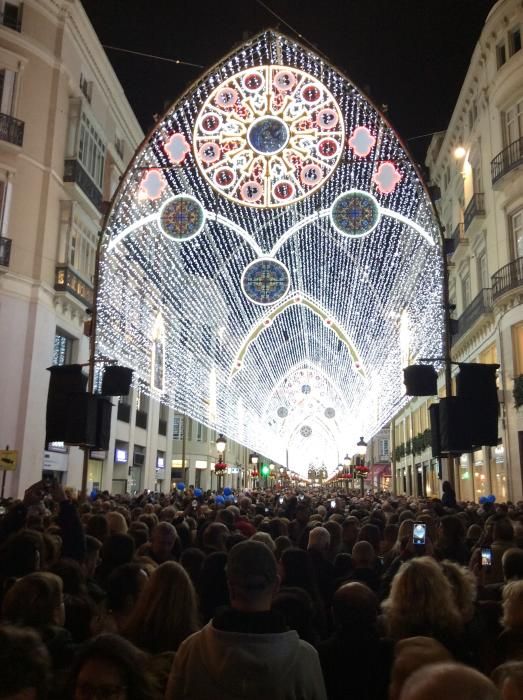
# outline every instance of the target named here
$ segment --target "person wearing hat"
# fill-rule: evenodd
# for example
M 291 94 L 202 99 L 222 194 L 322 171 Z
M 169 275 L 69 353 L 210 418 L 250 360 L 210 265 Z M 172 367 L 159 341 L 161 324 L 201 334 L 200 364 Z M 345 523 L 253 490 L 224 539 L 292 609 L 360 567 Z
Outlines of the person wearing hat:
M 170 675 L 166 696 L 167 700 L 196 699 L 230 700 L 245 698 L 252 700 L 280 700 L 298 698 L 305 700 L 326 700 L 326 693 L 318 655 L 313 647 L 299 638 L 296 631 L 287 629 L 284 621 L 278 612 L 271 610 L 272 600 L 280 585 L 275 556 L 262 542 L 246 541 L 234 546 L 229 552 L 226 572 L 231 606 L 219 612 L 203 629 L 187 638 L 178 649 Z

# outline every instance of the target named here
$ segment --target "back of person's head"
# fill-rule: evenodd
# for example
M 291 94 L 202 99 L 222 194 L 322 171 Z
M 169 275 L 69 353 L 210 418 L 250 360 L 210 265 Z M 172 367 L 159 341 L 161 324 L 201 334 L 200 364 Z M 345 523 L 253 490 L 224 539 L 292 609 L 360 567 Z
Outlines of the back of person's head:
M 102 546 L 101 553 L 101 558 L 104 566 L 113 569 L 132 560 L 135 550 L 135 544 L 133 538 L 126 534 L 112 534 L 107 537 Z
M 502 518 L 495 521 L 493 527 L 493 541 L 499 541 L 512 542 L 514 537 L 514 530 L 511 521 L 507 518 Z
M 330 519 L 330 520 L 324 523 L 323 526 L 330 534 L 330 545 L 331 551 L 337 552 L 341 546 L 343 531 L 342 527 L 339 522 Z
M 203 533 L 203 544 L 205 548 L 211 548 L 217 551 L 226 551 L 225 542 L 226 538 L 229 534 L 229 530 L 224 523 L 216 522 L 211 522 L 205 529 Z
M 146 524 L 138 521 L 133 521 L 129 527 L 127 534 L 132 537 L 135 543 L 135 548 L 138 549 L 149 541 L 149 530 Z
M 218 608 L 229 604 L 229 593 L 226 576 L 227 556 L 225 552 L 217 551 L 208 555 L 203 563 L 198 589 L 201 610 L 204 622 L 207 622 L 214 614 Z
M 500 700 L 501 697 L 492 681 L 478 671 L 462 664 L 450 662 L 444 662 L 427 666 L 414 672 L 406 681 L 400 695 L 400 700 L 440 700 L 444 698 L 448 700 Z
M 292 547 L 292 543 L 291 539 L 287 536 L 282 536 L 276 537 L 275 544 L 275 555 L 277 560 L 280 561 L 282 555 L 284 551 Z
M 106 698 L 115 692 L 115 686 L 121 693 L 124 688 L 126 692 L 126 700 L 153 700 L 157 694 L 147 670 L 148 666 L 148 657 L 130 642 L 122 637 L 112 634 L 103 634 L 94 638 L 83 647 L 77 657 L 73 668 L 72 679 L 71 697 L 79 698 L 88 697 Z M 109 674 L 115 683 L 108 687 L 106 678 Z
M 345 552 L 341 552 L 336 555 L 334 562 L 334 575 L 336 579 L 340 579 L 348 577 L 351 572 L 353 568 L 353 564 L 351 555 Z
M 105 539 L 109 534 L 109 526 L 105 515 L 100 514 L 96 514 L 91 516 L 87 522 L 85 530 L 87 535 L 89 535 L 97 539 L 103 543 Z
M 520 629 L 523 628 L 523 580 L 516 580 L 508 583 L 504 586 L 502 595 L 503 601 L 503 612 L 502 623 L 505 628 L 511 629 L 516 628 Z
M 17 580 L 7 592 L 4 598 L 2 608 L 2 616 L 9 623 L 17 625 L 33 627 L 43 627 L 51 625 L 63 625 L 63 609 L 62 582 L 60 578 L 54 574 L 47 572 L 35 572 Z
M 333 611 L 334 621 L 337 628 L 344 631 L 351 632 L 357 630 L 358 636 L 362 633 L 366 634 L 374 631 L 377 619 L 378 602 L 378 598 L 368 587 L 361 583 L 357 582 L 352 582 L 343 585 L 335 592 L 333 603 Z
M 469 569 L 449 560 L 443 560 L 440 565 L 444 575 L 449 582 L 452 588 L 457 608 L 464 622 L 469 622 L 474 617 L 475 609 L 475 603 L 477 595 L 477 582 L 473 572 Z
M 430 637 L 417 636 L 404 639 L 398 642 L 395 649 L 395 656 L 392 668 L 389 689 L 389 700 L 398 700 L 403 686 L 408 677 L 418 670 L 435 663 L 448 661 L 452 660 L 451 654 L 441 643 Z
M 272 609 L 279 611 L 282 615 L 288 628 L 297 632 L 300 638 L 312 644 L 317 641 L 313 623 L 314 616 L 313 603 L 308 593 L 302 589 L 297 587 L 290 587 L 280 590 L 274 597 L 272 603 Z
M 255 601 L 261 597 L 267 597 L 272 598 L 272 594 L 275 590 L 279 579 L 277 569 L 277 563 L 273 552 L 265 545 L 259 542 L 248 540 L 233 547 L 228 554 L 226 574 L 233 607 L 240 602 L 247 603 Z
M 326 552 L 329 548 L 330 544 L 330 534 L 328 530 L 321 526 L 317 526 L 310 530 L 308 540 L 308 544 L 307 548 L 310 550 L 314 550 L 322 552 Z
M 127 624 L 126 635 L 139 647 L 153 654 L 176 650 L 181 642 L 198 629 L 196 595 L 191 579 L 183 567 L 175 561 L 162 563 L 148 579 Z
M 365 568 L 369 569 L 374 567 L 376 560 L 376 553 L 373 547 L 369 542 L 360 539 L 354 546 L 352 552 L 352 563 L 354 568 Z
M 457 515 L 446 515 L 441 518 L 440 522 L 441 534 L 441 538 L 446 546 L 458 543 L 464 539 L 465 533 L 465 529 L 462 521 Z
M 95 604 L 89 596 L 85 595 L 72 595 L 66 594 L 64 597 L 65 619 L 64 627 L 71 635 L 73 643 L 80 644 L 91 638 L 93 623 L 98 610 Z
M 127 523 L 125 517 L 119 512 L 113 511 L 108 513 L 106 517 L 109 531 L 109 534 L 113 535 L 116 534 L 126 534 L 128 529 Z
M 360 530 L 358 534 L 358 541 L 365 541 L 371 544 L 377 554 L 379 554 L 380 550 L 381 542 L 381 533 L 379 527 L 376 525 L 368 523 L 363 525 Z
M 205 554 L 199 549 L 195 547 L 190 547 L 183 551 L 180 558 L 180 563 L 188 573 L 195 587 L 198 585 L 200 579 L 203 566 L 205 559 Z
M 114 569 L 109 576 L 106 584 L 107 600 L 107 606 L 112 612 L 119 613 L 125 613 L 130 611 L 134 606 L 147 581 L 147 575 L 138 563 L 131 562 L 120 566 Z
M 429 557 L 418 557 L 403 563 L 393 580 L 389 597 L 381 604 L 386 613 L 389 632 L 394 640 L 420 634 L 431 636 L 439 632 L 452 636 L 459 633 L 462 620 L 456 605 L 452 588 L 436 561 Z
M 503 700 L 523 700 L 523 661 L 509 661 L 495 668 L 491 674 L 491 678 L 501 694 Z
M 502 560 L 502 566 L 505 580 L 507 581 L 523 579 L 523 550 L 518 548 L 510 548 L 503 553 Z
M 33 630 L 7 626 L 0 626 L 0 697 L 9 700 L 46 700 L 49 685 L 51 665 L 49 653 L 38 635 Z
M 81 566 L 76 560 L 68 558 L 62 558 L 57 561 L 50 570 L 53 573 L 60 577 L 62 581 L 64 594 L 75 595 L 81 595 L 86 592 L 85 579 Z
M 44 560 L 44 546 L 42 534 L 36 531 L 25 529 L 11 535 L 4 544 L 0 552 L 0 561 L 2 572 L 5 576 L 21 577 L 25 575 L 39 570 Z
M 229 530 L 232 530 L 234 527 L 235 518 L 233 513 L 226 508 L 218 511 L 216 518 L 216 522 L 220 522 L 226 525 Z
M 260 542 L 265 545 L 269 548 L 271 552 L 275 553 L 275 544 L 270 534 L 266 532 L 257 532 L 250 538 L 252 542 L 253 541 Z
M 309 592 L 313 584 L 313 573 L 310 560 L 305 550 L 296 547 L 292 547 L 287 549 L 283 552 L 280 560 L 282 567 L 283 578 L 282 583 L 286 586 L 297 586 L 303 588 Z

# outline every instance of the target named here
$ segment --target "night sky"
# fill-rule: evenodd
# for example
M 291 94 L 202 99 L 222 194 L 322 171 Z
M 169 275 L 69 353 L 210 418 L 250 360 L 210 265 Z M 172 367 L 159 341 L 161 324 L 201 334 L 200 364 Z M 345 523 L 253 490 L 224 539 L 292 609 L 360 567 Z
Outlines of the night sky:
M 388 106 L 388 117 L 415 154 L 417 160 L 423 160 L 429 139 L 413 139 L 421 134 L 446 129 L 476 43 L 487 15 L 496 0 L 325 0 L 231 0 L 227 2 L 183 0 L 81 0 L 102 44 L 199 64 L 202 68 L 174 64 L 106 49 L 109 59 L 145 132 L 153 125 L 153 114 L 160 113 L 198 77 L 248 36 L 270 27 L 281 31 L 307 45 L 313 45 L 378 104 Z M 263 4 L 281 17 L 280 22 Z

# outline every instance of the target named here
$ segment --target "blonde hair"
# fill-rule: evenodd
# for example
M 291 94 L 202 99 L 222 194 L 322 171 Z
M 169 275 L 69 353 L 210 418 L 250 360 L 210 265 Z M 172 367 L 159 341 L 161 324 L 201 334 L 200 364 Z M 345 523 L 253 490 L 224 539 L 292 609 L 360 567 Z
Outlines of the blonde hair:
M 469 622 L 473 618 L 475 610 L 475 602 L 477 594 L 477 581 L 472 571 L 452 561 L 444 560 L 439 563 L 443 572 L 449 582 L 452 588 L 457 609 L 458 609 L 464 622 Z
M 523 580 L 508 582 L 503 589 L 503 614 L 501 622 L 504 627 L 509 629 L 517 627 L 523 627 Z
M 170 651 L 176 651 L 183 640 L 199 629 L 196 593 L 190 578 L 182 566 L 175 562 L 165 562 L 152 573 L 140 596 L 123 633 L 131 641 L 140 648 L 154 654 Z
M 436 562 L 431 557 L 422 557 L 412 559 L 403 564 L 393 580 L 389 597 L 381 604 L 386 614 L 390 637 L 396 640 L 417 635 L 432 636 L 437 639 L 439 635 L 457 634 L 460 630 L 462 622 L 455 601 L 451 585 Z
M 110 535 L 117 534 L 127 534 L 128 528 L 127 523 L 124 517 L 121 513 L 114 511 L 107 513 L 106 517 L 108 525 Z

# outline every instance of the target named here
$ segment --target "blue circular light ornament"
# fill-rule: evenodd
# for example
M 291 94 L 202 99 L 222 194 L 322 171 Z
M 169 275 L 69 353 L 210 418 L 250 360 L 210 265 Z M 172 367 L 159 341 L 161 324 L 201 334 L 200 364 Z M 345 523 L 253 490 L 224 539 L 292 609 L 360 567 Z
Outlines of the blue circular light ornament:
M 277 409 L 277 414 L 279 418 L 286 418 L 288 415 L 288 410 L 287 408 L 282 406 Z
M 221 495 L 217 495 L 215 499 L 216 504 L 224 504 L 225 502 L 225 500 L 223 496 Z
M 311 386 L 308 384 L 304 384 L 303 386 L 302 384 L 301 390 L 303 394 L 307 394 L 311 393 Z
M 230 487 L 225 487 L 223 490 L 224 497 L 225 496 L 230 496 L 232 493 L 232 491 Z
M 309 438 L 312 433 L 312 430 L 310 426 L 306 425 L 305 425 L 300 428 L 300 433 L 303 437 L 307 438 L 308 436 Z
M 493 494 L 489 494 L 491 495 L 486 496 L 486 502 L 491 504 L 495 502 L 496 500 L 496 496 Z
M 252 149 L 261 154 L 266 155 L 271 155 L 279 152 L 285 147 L 289 139 L 289 129 L 283 120 L 275 116 L 262 116 L 254 121 L 247 132 L 247 139 Z
M 479 499 L 479 504 L 481 505 L 485 505 L 483 504 L 487 503 L 487 497 L 485 496 L 481 496 Z
M 194 496 L 198 498 L 202 496 L 203 494 L 203 492 L 201 488 L 196 487 L 194 490 Z
M 330 219 L 333 226 L 337 231 L 347 236 L 357 238 L 364 236 L 372 232 L 376 227 L 380 220 L 380 208 L 376 199 L 370 194 L 366 192 L 358 190 L 352 190 L 339 195 L 332 205 L 330 213 Z
M 169 238 L 179 242 L 183 242 L 195 237 L 201 232 L 205 224 L 205 212 L 199 201 L 195 198 L 186 194 L 182 194 L 176 196 L 165 203 L 160 213 L 159 220 L 160 226 L 164 234 Z
M 284 297 L 288 292 L 290 285 L 290 276 L 286 266 L 277 260 L 270 258 L 262 258 L 254 261 L 247 266 L 244 271 L 241 280 L 241 286 L 245 296 L 253 302 L 260 305 L 270 305 L 275 303 Z
M 185 484 L 183 482 L 179 482 L 178 484 L 177 482 L 176 488 L 180 491 L 184 491 L 185 489 Z
M 324 414 L 326 418 L 330 419 L 334 418 L 335 414 L 336 413 L 334 408 L 329 407 L 325 409 Z

